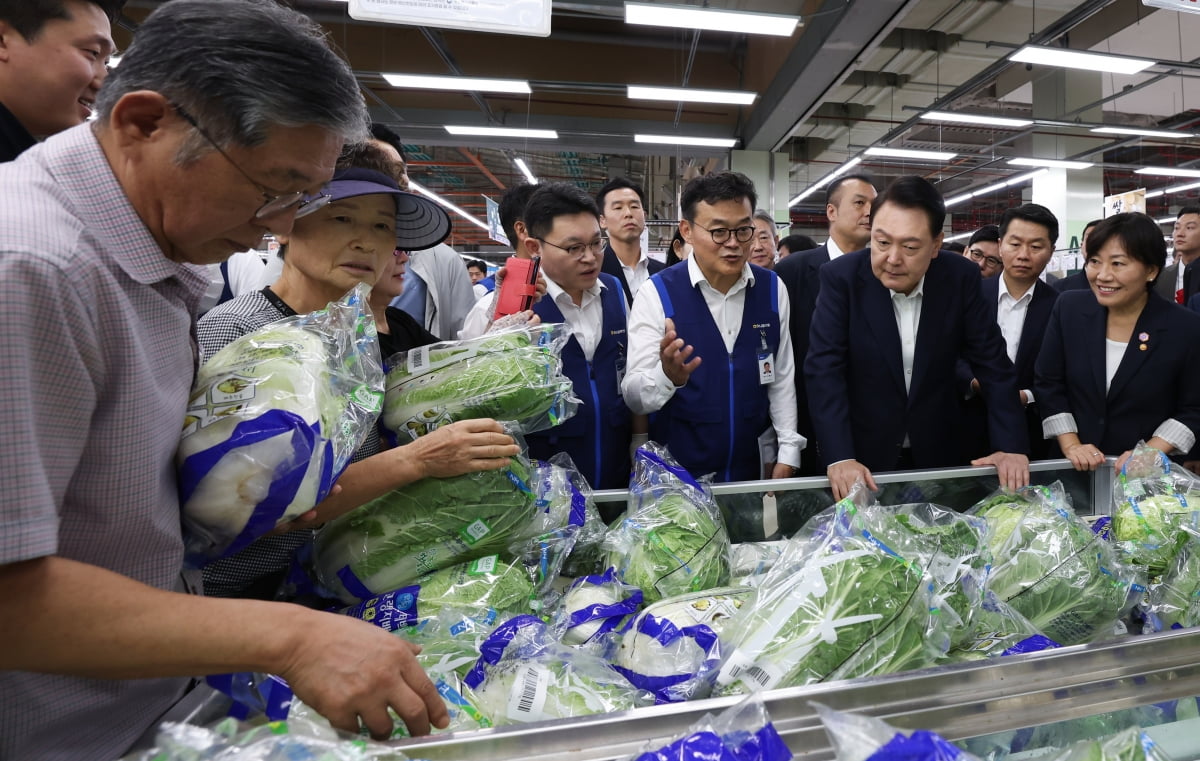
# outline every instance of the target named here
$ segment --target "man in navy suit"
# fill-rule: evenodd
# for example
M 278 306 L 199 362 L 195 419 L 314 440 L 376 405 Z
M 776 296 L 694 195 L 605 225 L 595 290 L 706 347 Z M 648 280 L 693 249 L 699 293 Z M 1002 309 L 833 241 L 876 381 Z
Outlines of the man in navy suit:
M 663 263 L 649 258 L 641 246 L 641 236 L 646 227 L 645 200 L 644 190 L 638 185 L 625 177 L 617 177 L 608 181 L 597 194 L 596 203 L 601 213 L 601 226 L 609 239 L 604 251 L 601 268 L 603 272 L 617 278 L 624 291 L 627 305 L 631 305 L 638 290 L 650 277 L 666 267 Z
M 999 254 L 1004 266 L 999 275 L 982 281 L 983 294 L 991 316 L 998 324 L 1005 341 L 1008 357 L 1015 365 L 1021 402 L 1025 409 L 1032 457 L 1041 459 L 1047 456 L 1047 445 L 1042 435 L 1042 423 L 1033 392 L 1035 363 L 1058 292 L 1039 278 L 1052 257 L 1059 230 L 1058 221 L 1050 210 L 1038 204 L 1030 203 L 1006 210 L 999 227 L 1000 241 Z M 986 423 L 986 411 L 979 395 L 979 384 L 964 362 L 959 362 L 960 373 L 967 382 L 969 399 L 964 412 L 964 424 L 972 427 L 963 432 L 974 444 L 971 450 L 972 456 L 981 456 L 990 451 Z
M 871 471 L 964 465 L 963 450 L 955 421 L 960 409 L 955 367 L 960 356 L 971 366 L 987 406 L 993 453 L 970 464 L 996 466 L 1003 487 L 1014 488 L 1028 484 L 1028 439 L 1013 366 L 1006 355 L 1004 340 L 984 298 L 977 265 L 959 256 L 939 256 L 945 213 L 944 201 L 929 181 L 911 175 L 897 180 L 875 199 L 871 212 L 871 248 L 841 257 L 820 269 L 821 284 L 805 364 L 809 407 L 835 498 L 844 498 L 857 479 L 876 489 Z
M 849 174 L 834 180 L 826 190 L 826 213 L 830 226 L 830 234 L 827 243 L 814 249 L 794 253 L 777 263 L 775 270 L 788 292 L 791 308 L 790 328 L 796 365 L 801 367 L 808 349 L 808 337 L 819 290 L 818 269 L 844 254 L 866 248 L 870 235 L 870 210 L 877 193 L 869 177 L 859 174 Z M 809 476 L 821 475 L 824 471 L 819 458 L 819 442 L 814 442 L 814 432 L 808 410 L 804 374 L 797 371 L 795 380 L 798 414 L 798 431 L 810 442 L 801 454 L 800 475 Z

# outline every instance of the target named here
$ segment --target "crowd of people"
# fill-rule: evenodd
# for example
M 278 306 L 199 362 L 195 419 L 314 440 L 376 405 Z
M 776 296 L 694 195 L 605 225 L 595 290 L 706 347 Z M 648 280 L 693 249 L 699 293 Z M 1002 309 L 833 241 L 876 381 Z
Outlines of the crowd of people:
M 504 467 L 521 449 L 495 420 L 461 421 L 397 448 L 369 435 L 329 498 L 279 532 L 198 573 L 185 570 L 174 456 L 194 374 L 204 359 L 238 337 L 284 317 L 317 310 L 359 284 L 369 284 L 382 359 L 420 346 L 488 331 L 502 278 L 444 245 L 452 225 L 445 211 L 408 188 L 400 138 L 370 121 L 353 74 L 312 21 L 271 1 L 174 0 L 149 15 L 117 69 L 107 70 L 116 0 L 37 0 L 0 4 L 0 282 L 5 300 L 0 368 L 0 466 L 7 491 L 0 522 L 0 759 L 115 758 L 133 745 L 205 674 L 252 671 L 280 674 L 302 700 L 340 727 L 388 735 L 393 710 L 416 735 L 447 722 L 445 706 L 404 641 L 361 621 L 270 600 L 292 557 L 322 523 L 416 479 Z M 649 439 L 665 444 L 689 471 L 729 482 L 826 474 L 836 497 L 880 471 L 973 464 L 994 466 L 1004 487 L 1027 484 L 1030 458 L 1062 456 L 1087 471 L 1145 441 L 1191 466 L 1200 422 L 1200 316 L 1183 305 L 1199 307 L 1200 207 L 1179 211 L 1171 266 L 1160 227 L 1145 214 L 1118 214 L 1087 226 L 1082 271 L 1050 285 L 1045 272 L 1061 233 L 1053 213 L 1038 204 L 1018 204 L 973 234 L 961 257 L 944 247 L 945 205 L 935 186 L 920 177 L 902 177 L 879 189 L 868 175 L 845 175 L 825 188 L 829 235 L 824 245 L 795 234 L 780 239 L 750 180 L 737 172 L 698 176 L 681 190 L 679 227 L 665 264 L 645 251 L 646 193 L 629 178 L 613 178 L 594 197 L 566 182 L 512 187 L 498 205 L 502 226 L 518 257 L 540 257 L 539 296 L 524 319 L 567 324 L 561 363 L 581 404 L 574 418 L 526 439 L 534 458 L 567 451 L 594 488 L 624 488 L 633 450 Z M 229 263 L 269 234 L 282 246 L 268 268 L 239 277 Z

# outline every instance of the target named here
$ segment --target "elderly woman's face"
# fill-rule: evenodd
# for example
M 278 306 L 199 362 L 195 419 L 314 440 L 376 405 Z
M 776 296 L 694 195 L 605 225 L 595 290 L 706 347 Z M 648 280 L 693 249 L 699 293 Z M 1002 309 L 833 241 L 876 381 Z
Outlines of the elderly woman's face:
M 374 286 L 394 259 L 396 236 L 396 206 L 392 195 L 372 194 L 335 201 L 313 213 L 297 219 L 288 243 L 285 266 L 297 271 L 312 284 L 342 293 L 362 283 Z

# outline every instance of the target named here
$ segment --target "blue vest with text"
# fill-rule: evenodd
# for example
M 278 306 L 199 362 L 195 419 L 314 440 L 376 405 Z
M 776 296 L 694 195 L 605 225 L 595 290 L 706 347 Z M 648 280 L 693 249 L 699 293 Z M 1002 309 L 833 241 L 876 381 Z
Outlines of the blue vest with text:
M 567 452 L 591 486 L 596 489 L 628 489 L 630 473 L 629 449 L 631 434 L 631 414 L 620 392 L 620 381 L 625 369 L 627 340 L 624 292 L 618 280 L 611 275 L 599 274 L 605 285 L 600 294 L 603 319 L 601 335 L 591 362 L 586 360 L 583 350 L 573 335 L 565 345 L 561 354 L 564 374 L 572 380 L 574 392 L 581 402 L 575 415 L 558 426 L 525 436 L 530 456 L 545 460 L 559 452 Z M 565 319 L 553 300 L 547 297 L 539 300 L 532 309 L 545 323 L 560 323 Z
M 651 277 L 668 318 L 673 319 L 678 336 L 703 360 L 687 382 L 650 420 L 650 439 L 667 446 L 675 458 L 696 478 L 712 472 L 716 482 L 762 479 L 758 439 L 770 424 L 768 386 L 760 384 L 760 357 L 775 355 L 779 347 L 778 280 L 773 272 L 751 265 L 755 280 L 747 289 L 742 324 L 730 354 L 699 287 L 691 284 L 688 266 L 679 264 Z

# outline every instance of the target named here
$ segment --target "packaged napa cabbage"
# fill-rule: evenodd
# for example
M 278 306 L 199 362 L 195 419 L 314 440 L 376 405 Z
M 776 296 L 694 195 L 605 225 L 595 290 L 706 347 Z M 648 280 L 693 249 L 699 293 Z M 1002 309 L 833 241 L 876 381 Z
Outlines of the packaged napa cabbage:
M 724 587 L 662 599 L 646 607 L 642 615 L 651 615 L 670 622 L 680 628 L 704 625 L 720 637 L 731 625 L 755 600 L 755 591 L 748 587 Z
M 985 589 L 972 591 L 972 604 L 976 606 L 971 618 L 972 623 L 968 638 L 956 641 L 944 659 L 948 662 L 969 662 L 994 657 L 1031 653 L 1060 647 L 1060 645 L 1039 632 L 1030 621 L 1010 606 L 997 598 L 993 592 Z
M 573 382 L 562 373 L 561 348 L 571 336 L 563 324 L 547 324 L 496 331 L 474 339 L 442 342 L 418 348 L 389 358 L 383 417 L 385 427 L 398 443 L 409 442 L 439 427 L 461 420 L 489 418 L 510 422 L 522 434 L 554 427 L 574 414 L 579 400 L 573 396 Z
M 1189 528 L 1185 533 L 1185 542 L 1173 560 L 1171 565 L 1158 583 L 1150 586 L 1144 606 L 1145 629 L 1154 632 L 1200 626 L 1200 533 Z
M 1135 726 L 1102 738 L 1077 742 L 1056 753 L 1044 756 L 1049 761 L 1169 761 L 1169 758 L 1141 728 Z
M 617 527 L 605 539 L 609 565 L 623 581 L 641 588 L 648 603 L 664 598 L 726 585 L 730 582 L 730 542 L 718 508 L 707 485 L 697 481 L 672 457 L 665 446 L 650 442 L 636 451 L 627 512 Z
M 1013 493 L 998 493 L 971 508 L 971 513 L 987 521 L 991 565 L 986 585 L 997 597 L 1027 618 L 1042 634 L 1063 645 L 1079 644 L 1112 635 L 1145 587 L 1144 581 L 1135 569 L 1119 561 L 1113 548 L 1094 533 L 1072 510 L 1060 482 L 1047 486 L 1030 486 Z
M 614 659 L 614 667 L 636 687 L 652 692 L 657 703 L 671 703 L 703 698 L 708 696 L 721 661 L 721 651 L 718 635 L 705 624 L 679 627 L 669 620 L 642 612 L 622 634 Z
M 464 615 L 461 611 L 443 610 L 433 617 L 423 619 L 414 626 L 398 629 L 395 633 L 397 637 L 421 646 L 421 651 L 416 657 L 419 665 L 428 672 L 453 673 L 464 679 L 477 662 L 482 644 L 501 620 L 494 609 L 488 609 L 477 613 Z
M 895 728 L 874 717 L 837 711 L 820 704 L 813 702 L 832 744 L 837 761 L 978 761 L 976 757 L 954 745 L 936 733 L 926 730 L 916 730 L 909 733 Z
M 612 569 L 608 569 L 603 575 L 582 577 L 573 582 L 560 601 L 554 620 L 554 628 L 560 641 L 566 645 L 577 646 L 598 641 L 602 637 L 620 629 L 640 608 L 643 601 L 643 592 L 638 588 L 620 581 Z
M 534 588 L 523 565 L 507 563 L 497 555 L 490 555 L 427 574 L 415 584 L 395 590 L 343 609 L 342 613 L 374 624 L 389 631 L 414 625 L 422 619 L 437 616 L 442 610 L 476 613 L 483 611 L 512 614 L 528 611 Z
M 783 541 L 764 541 L 762 542 L 744 542 L 732 545 L 731 566 L 731 574 L 735 582 L 751 586 L 756 585 L 778 560 L 784 545 Z
M 536 514 L 536 504 L 529 484 L 530 468 L 524 456 L 516 456 L 504 469 L 478 472 L 447 478 L 426 478 L 390 492 L 327 524 L 315 537 L 313 560 L 318 580 L 328 590 L 349 605 L 414 583 L 427 573 L 505 550 L 512 537 L 523 531 Z
M 1169 567 L 1175 555 L 1186 540 L 1185 528 L 1200 529 L 1200 506 L 1190 504 L 1188 494 L 1196 491 L 1196 479 L 1171 461 L 1158 449 L 1140 443 L 1114 479 L 1112 522 L 1113 540 L 1123 556 L 1130 562 L 1147 568 L 1150 577 L 1160 575 Z
M 665 746 L 646 750 L 630 758 L 629 761 L 790 761 L 793 755 L 774 727 L 759 696 L 753 695 L 715 716 L 707 714 L 689 728 L 688 732 Z
M 367 302 L 370 288 L 361 285 L 322 310 L 284 319 L 235 339 L 211 356 L 197 372 L 176 457 L 188 561 L 195 565 L 236 553 L 280 524 L 307 512 L 324 499 L 376 421 L 380 411 L 383 379 L 374 319 Z
M 649 693 L 635 688 L 604 660 L 588 652 L 563 645 L 555 640 L 552 631 L 538 618 L 524 614 L 502 624 L 482 643 L 480 659 L 464 681 L 474 692 L 481 710 L 497 725 L 532 722 L 623 711 L 651 704 L 654 700 Z

